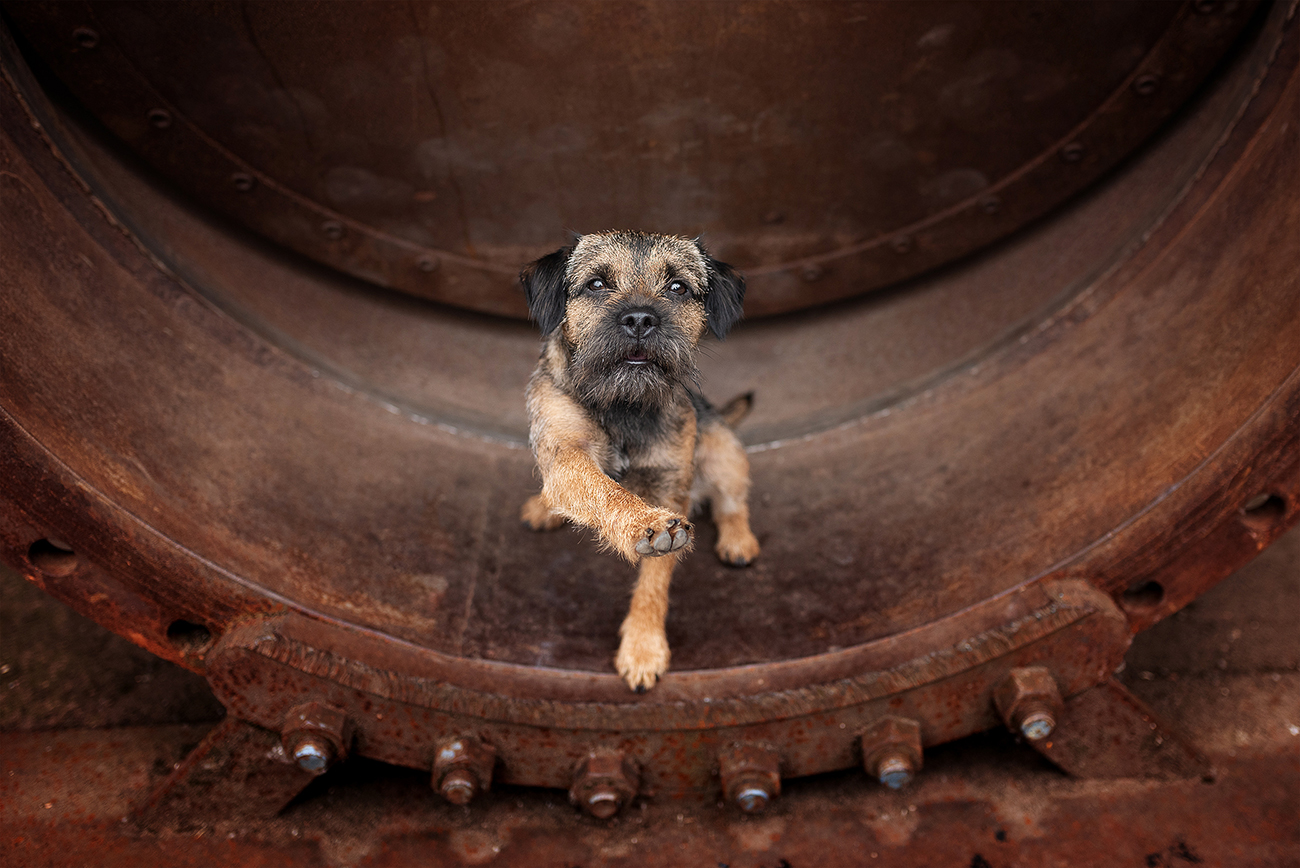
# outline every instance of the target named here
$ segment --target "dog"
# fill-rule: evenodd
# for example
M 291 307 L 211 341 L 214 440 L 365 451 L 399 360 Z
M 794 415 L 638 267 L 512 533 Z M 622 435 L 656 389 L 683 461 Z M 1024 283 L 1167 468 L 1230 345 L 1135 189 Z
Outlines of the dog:
M 534 530 L 553 530 L 566 520 L 595 530 L 604 545 L 639 568 L 614 667 L 637 693 L 650 689 L 669 666 L 670 651 L 665 632 L 669 586 L 676 561 L 693 547 L 692 508 L 709 501 L 718 531 L 716 554 L 726 565 L 746 566 L 759 555 L 760 546 L 749 525 L 749 464 L 733 428 L 752 406 L 752 392 L 716 409 L 698 391 L 697 345 L 707 330 L 722 340 L 742 315 L 745 281 L 731 266 L 711 258 L 696 239 L 618 231 L 581 235 L 570 245 L 525 266 L 520 275 L 531 315 L 544 336 L 540 359 L 526 389 L 531 443 L 542 480 L 542 491 L 525 502 L 520 518 Z

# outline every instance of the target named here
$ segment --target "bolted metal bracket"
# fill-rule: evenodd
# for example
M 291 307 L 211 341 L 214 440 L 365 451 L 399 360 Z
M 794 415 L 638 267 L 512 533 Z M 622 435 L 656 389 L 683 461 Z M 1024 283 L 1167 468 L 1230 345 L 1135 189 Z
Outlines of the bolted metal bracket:
M 137 822 L 146 829 L 173 829 L 212 826 L 218 823 L 265 819 L 275 815 L 314 779 L 314 775 L 303 771 L 286 753 L 277 734 L 227 715 L 204 739 L 134 811 Z
M 569 791 L 570 801 L 596 818 L 609 819 L 625 807 L 637 793 L 640 785 L 640 773 L 635 761 L 620 750 L 594 750 L 581 760 L 575 770 L 573 781 Z
M 920 725 L 917 721 L 891 715 L 880 720 L 869 728 L 861 738 L 864 771 L 891 789 L 899 789 L 908 784 L 922 766 L 923 754 Z
M 778 754 L 769 748 L 756 745 L 741 745 L 719 756 L 719 767 L 722 788 L 725 800 L 747 814 L 756 814 L 765 811 L 772 800 L 781 794 L 780 762 Z
M 452 739 L 442 743 L 438 748 L 433 765 L 432 776 L 432 787 L 451 803 L 464 806 L 480 794 L 489 791 L 496 759 L 496 751 L 477 737 L 467 736 Z
M 1063 715 L 1049 736 L 1028 741 L 1040 754 L 1074 777 L 1102 779 L 1126 778 L 1173 779 L 1213 776 L 1213 769 L 1199 753 L 1114 678 L 1065 700 Z
M 352 726 L 345 712 L 319 702 L 311 701 L 294 707 L 287 714 L 281 731 L 283 748 L 288 756 L 304 771 L 314 774 L 322 774 L 332 765 L 346 758 L 352 738 Z

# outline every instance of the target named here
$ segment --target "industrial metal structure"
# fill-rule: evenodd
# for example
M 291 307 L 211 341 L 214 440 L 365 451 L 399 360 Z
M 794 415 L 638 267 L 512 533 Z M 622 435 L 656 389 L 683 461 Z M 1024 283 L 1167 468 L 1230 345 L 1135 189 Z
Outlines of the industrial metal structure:
M 1300 485 L 1300 44 L 1291 4 L 1195 3 L 245 4 L 5 3 L 0 96 L 0 555 L 55 597 L 148 650 L 205 676 L 229 715 L 141 808 L 163 819 L 214 809 L 273 814 L 320 772 L 352 754 L 428 771 L 438 791 L 464 805 L 497 782 L 561 788 L 595 817 L 611 817 L 637 796 L 720 794 L 746 813 L 765 810 L 787 779 L 858 766 L 891 787 L 921 774 L 925 749 L 1005 724 L 1076 775 L 1201 775 L 1204 762 L 1112 679 L 1133 637 L 1203 593 L 1295 523 Z M 668 627 L 674 667 L 647 695 L 630 694 L 609 665 L 630 572 L 578 534 L 533 535 L 516 518 L 534 484 L 521 396 L 538 348 L 514 278 L 520 264 L 565 243 L 565 231 L 627 227 L 696 235 L 749 276 L 749 320 L 705 359 L 703 386 L 715 399 L 754 389 L 757 409 L 740 432 L 750 448 L 761 560 L 740 572 L 697 554 L 679 568 Z

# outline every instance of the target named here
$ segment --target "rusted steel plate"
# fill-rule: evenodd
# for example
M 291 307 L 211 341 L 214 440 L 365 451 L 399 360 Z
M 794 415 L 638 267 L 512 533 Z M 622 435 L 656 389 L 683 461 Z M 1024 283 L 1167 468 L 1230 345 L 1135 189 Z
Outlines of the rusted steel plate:
M 835 348 L 868 335 L 835 330 L 857 313 L 946 297 L 901 293 L 763 327 L 795 334 L 828 374 L 773 365 L 761 386 L 772 393 L 819 392 L 831 409 L 790 423 L 800 436 L 766 441 L 752 456 L 762 561 L 741 573 L 693 556 L 681 571 L 669 627 L 676 668 L 642 700 L 622 692 L 608 664 L 623 603 L 619 566 L 571 535 L 536 536 L 517 527 L 516 508 L 534 486 L 529 455 L 515 443 L 422 417 L 318 368 L 294 343 L 254 329 L 186 280 L 186 247 L 148 244 L 130 211 L 85 180 L 60 123 L 7 44 L 0 102 L 0 227 L 6 239 L 0 289 L 4 365 L 0 372 L 0 539 L 5 557 L 60 598 L 141 644 L 219 680 L 240 660 L 270 667 L 296 705 L 322 690 L 347 706 L 357 690 L 403 704 L 355 677 L 386 672 L 438 684 L 412 704 L 445 715 L 524 725 L 542 702 L 555 728 L 586 720 L 599 742 L 646 730 L 646 718 L 675 721 L 677 739 L 710 738 L 708 728 L 749 727 L 816 747 L 795 768 L 809 771 L 857 761 L 842 743 L 837 709 L 904 698 L 917 683 L 878 681 L 881 692 L 817 688 L 899 665 L 1016 621 L 1002 606 L 1071 579 L 1115 597 L 1134 631 L 1178 608 L 1273 539 L 1297 517 L 1300 374 L 1299 207 L 1297 38 L 1286 8 L 1278 8 L 1223 80 L 1216 111 L 1194 117 L 1200 149 L 1153 152 L 1161 191 L 1136 234 L 1110 239 L 1056 287 L 1058 301 L 1015 320 L 1009 334 L 931 371 L 922 390 L 896 381 L 898 399 L 865 407 L 841 390 L 870 359 L 842 360 Z M 946 287 L 974 279 L 1015 250 L 1042 264 L 1059 256 L 1059 239 L 1046 232 L 936 279 Z M 239 644 L 246 622 L 280 615 L 287 652 L 260 659 Z M 951 731 L 978 725 L 988 661 L 972 656 L 949 677 L 973 679 Z M 647 755 L 647 767 L 698 785 L 712 753 Z M 423 729 L 381 729 L 367 750 L 401 753 L 430 739 Z M 526 370 L 537 341 L 508 323 L 497 347 L 522 358 L 493 371 Z M 242 717 L 272 725 L 276 691 L 245 702 L 233 686 L 223 694 Z M 524 780 L 556 780 L 537 745 L 510 761 Z M 498 326 L 423 307 L 409 315 L 488 335 Z M 731 382 L 753 375 L 733 349 L 719 348 L 714 369 Z M 1104 196 L 1071 213 L 1082 223 L 1112 221 Z M 925 700 L 911 710 L 925 727 L 944 726 L 945 710 Z M 916 314 L 893 322 L 921 343 L 930 319 Z M 523 384 L 501 375 L 493 389 L 519 395 Z M 791 710 L 774 690 L 815 699 Z M 692 714 L 707 698 L 725 717 Z M 1083 659 L 1073 646 L 1053 666 Z M 802 713 L 805 732 L 781 729 Z
M 1255 3 L 1125 2 L 1083 3 L 802 3 L 367 4 L 12 3 L 6 8 L 27 38 L 93 113 L 144 158 L 198 199 L 285 245 L 366 280 L 475 310 L 521 317 L 525 311 L 513 278 L 520 265 L 555 247 L 565 231 L 626 227 L 706 235 L 716 254 L 749 272 L 751 317 L 782 312 L 864 293 L 962 256 L 1034 220 L 1099 178 L 1170 117 L 1214 68 L 1250 18 Z

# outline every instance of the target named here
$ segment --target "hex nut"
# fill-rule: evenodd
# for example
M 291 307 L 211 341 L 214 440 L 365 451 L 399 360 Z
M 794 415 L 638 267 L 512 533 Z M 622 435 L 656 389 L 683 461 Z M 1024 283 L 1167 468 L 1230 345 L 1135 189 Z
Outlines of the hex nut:
M 757 745 L 739 745 L 719 756 L 719 768 L 723 792 L 725 800 L 747 814 L 762 813 L 781 792 L 781 783 L 779 755 L 771 749 Z
M 474 735 L 450 739 L 442 743 L 437 750 L 432 769 L 431 786 L 452 804 L 465 805 L 479 795 L 489 790 L 496 760 L 496 751 Z
M 877 721 L 861 737 L 864 771 L 891 789 L 898 789 L 910 783 L 923 764 L 923 749 L 919 722 L 907 718 L 891 716 Z
M 313 701 L 294 707 L 286 716 L 281 732 L 281 740 L 285 751 L 302 770 L 314 774 L 321 774 L 335 763 L 346 758 L 352 739 L 352 725 L 345 712 L 322 703 Z
M 571 802 L 598 819 L 609 819 L 623 809 L 638 792 L 640 781 L 639 770 L 634 760 L 623 752 L 616 750 L 601 749 L 592 751 L 578 763 L 569 793 Z
M 1047 737 L 1055 730 L 1063 709 L 1063 701 L 1056 683 L 1050 671 L 1045 666 L 1013 668 L 995 690 L 993 697 L 996 708 L 1007 727 L 1032 741 L 1039 741 Z

